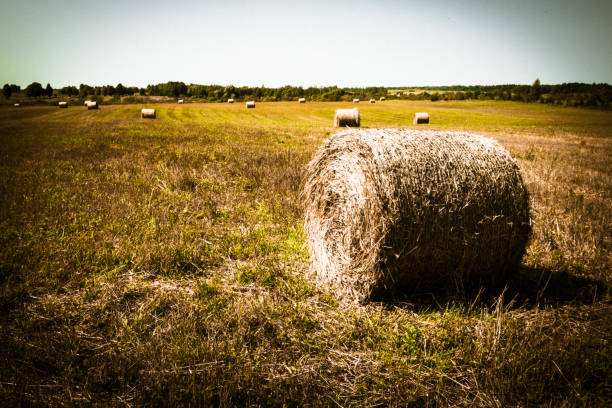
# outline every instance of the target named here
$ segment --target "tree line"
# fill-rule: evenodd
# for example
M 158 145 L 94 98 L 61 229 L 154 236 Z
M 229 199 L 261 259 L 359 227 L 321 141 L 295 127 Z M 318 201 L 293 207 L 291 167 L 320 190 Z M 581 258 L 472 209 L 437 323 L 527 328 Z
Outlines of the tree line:
M 14 94 L 22 93 L 26 96 L 36 98 L 58 96 L 86 98 L 106 97 L 110 96 L 117 99 L 128 96 L 162 96 L 174 98 L 182 97 L 207 102 L 221 102 L 231 98 L 238 101 L 254 99 L 260 101 L 291 101 L 301 97 L 313 101 L 349 101 L 355 98 L 364 100 L 383 97 L 390 99 L 429 100 L 433 101 L 444 100 L 506 100 L 543 103 L 570 106 L 587 106 L 605 108 L 610 108 L 612 97 L 612 86 L 606 83 L 593 84 L 579 83 L 566 83 L 555 85 L 543 85 L 537 78 L 532 85 L 523 85 L 515 84 L 497 85 L 406 87 L 392 87 L 339 88 L 335 86 L 302 88 L 304 87 L 286 86 L 278 88 L 258 87 L 242 87 L 214 85 L 186 84 L 177 80 L 148 86 L 144 88 L 124 86 L 120 83 L 116 85 L 92 86 L 85 84 L 54 89 L 48 83 L 45 88 L 39 82 L 33 82 L 22 91 L 18 85 L 4 84 L 3 93 L 7 100 Z

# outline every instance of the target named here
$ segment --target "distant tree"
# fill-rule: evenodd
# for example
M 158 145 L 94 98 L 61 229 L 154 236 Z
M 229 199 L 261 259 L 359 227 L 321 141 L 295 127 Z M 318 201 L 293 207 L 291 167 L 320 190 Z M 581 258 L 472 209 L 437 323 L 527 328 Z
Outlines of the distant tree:
M 10 98 L 12 94 L 12 90 L 9 84 L 5 84 L 3 88 L 3 94 L 7 100 L 8 99 Z
M 115 91 L 115 92 L 118 96 L 122 96 L 126 94 L 126 90 L 124 86 L 120 83 L 116 86 Z
M 53 94 L 53 89 L 49 83 L 46 86 L 45 90 L 45 94 L 50 98 Z
M 68 86 L 61 88 L 59 91 L 61 94 L 70 96 L 77 95 L 78 95 L 78 89 L 74 86 Z
M 41 96 L 45 94 L 45 91 L 41 84 L 37 82 L 34 82 L 27 86 L 25 90 L 26 96 L 31 97 L 37 97 Z
M 529 100 L 532 101 L 536 101 L 540 98 L 541 94 L 541 86 L 539 78 L 537 78 L 531 86 L 529 92 Z
M 12 93 L 17 93 L 21 92 L 21 89 L 19 85 L 11 84 L 10 87 L 12 91 Z
M 91 94 L 93 94 L 94 90 L 94 88 L 88 85 L 84 84 L 80 84 L 79 89 L 79 96 L 80 98 L 84 98 Z

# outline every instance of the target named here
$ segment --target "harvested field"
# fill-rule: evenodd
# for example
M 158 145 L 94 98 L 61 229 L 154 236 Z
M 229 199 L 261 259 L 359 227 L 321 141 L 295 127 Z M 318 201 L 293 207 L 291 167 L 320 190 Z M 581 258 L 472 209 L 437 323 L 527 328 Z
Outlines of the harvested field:
M 468 131 L 496 139 L 516 159 L 530 196 L 533 233 L 519 271 L 506 288 L 415 291 L 396 301 L 344 304 L 329 289 L 306 278 L 310 262 L 303 226 L 302 193 L 306 166 L 323 141 L 339 130 L 333 127 L 334 110 L 354 107 L 352 102 L 334 103 L 258 102 L 255 110 L 236 104 L 155 104 L 156 120 L 143 121 L 138 113 L 145 105 L 105 105 L 98 109 L 45 107 L 0 107 L 0 246 L 0 308 L 0 399 L 7 405 L 98 405 L 405 406 L 607 406 L 610 402 L 611 317 L 612 215 L 612 112 L 507 102 L 387 102 L 360 105 L 361 127 L 412 127 L 414 112 L 428 112 L 433 119 L 426 129 Z

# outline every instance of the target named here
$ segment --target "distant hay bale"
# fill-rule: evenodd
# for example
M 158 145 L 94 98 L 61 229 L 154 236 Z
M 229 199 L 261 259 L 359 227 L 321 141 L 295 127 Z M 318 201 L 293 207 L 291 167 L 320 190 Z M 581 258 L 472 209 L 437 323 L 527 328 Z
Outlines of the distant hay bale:
M 352 109 L 338 109 L 335 111 L 334 122 L 335 127 L 360 127 L 360 114 L 358 108 L 354 108 Z
M 353 103 L 359 103 L 359 99 L 358 98 L 354 98 L 353 101 Z
M 14 103 L 13 107 L 14 106 L 15 107 L 19 107 L 22 106 L 18 103 Z
M 229 103 L 234 103 L 234 99 L 231 99 L 231 98 L 226 101 Z
M 183 99 L 179 99 L 178 102 L 178 104 L 183 104 L 184 102 L 184 100 Z
M 375 103 L 375 99 L 371 99 L 370 98 L 369 103 L 374 104 Z
M 425 124 L 429 123 L 429 116 L 427 112 L 416 112 L 414 116 L 413 124 Z
M 156 117 L 156 113 L 155 109 L 142 109 L 141 112 L 141 117 L 144 118 L 155 119 Z
M 67 108 L 68 106 L 67 102 L 63 101 L 60 101 L 58 104 L 59 107 L 62 108 Z
M 380 101 L 384 101 L 387 99 L 384 97 L 380 97 Z
M 299 98 L 298 101 L 300 103 L 306 103 L 306 99 L 304 98 Z
M 305 208 L 305 227 L 312 266 L 311 273 L 317 281 L 327 284 L 342 297 L 355 301 L 384 298 L 419 288 L 429 288 L 502 279 L 519 266 L 530 233 L 529 200 L 518 166 L 507 151 L 494 140 L 473 134 L 443 131 L 421 131 L 410 129 L 351 129 L 340 132 L 324 142 L 308 165 L 303 199 Z
M 87 109 L 90 110 L 94 109 L 98 109 L 98 105 L 96 101 L 90 101 L 87 105 Z
M 255 108 L 255 101 L 247 101 L 246 104 L 246 108 Z

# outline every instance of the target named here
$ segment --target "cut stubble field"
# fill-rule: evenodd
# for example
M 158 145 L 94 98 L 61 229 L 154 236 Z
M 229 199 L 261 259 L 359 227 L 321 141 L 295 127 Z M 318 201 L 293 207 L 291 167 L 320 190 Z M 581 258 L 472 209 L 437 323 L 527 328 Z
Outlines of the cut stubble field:
M 0 362 L 0 399 L 8 405 L 189 405 L 310 406 L 607 406 L 612 392 L 610 360 L 612 326 L 610 296 L 612 253 L 612 112 L 509 102 L 385 102 L 373 104 L 295 102 L 259 103 L 248 111 L 243 104 L 155 104 L 157 120 L 140 119 L 141 105 L 101 106 L 96 112 L 82 106 L 0 108 Z M 503 288 L 413 293 L 394 301 L 351 305 L 308 279 L 309 258 L 303 231 L 302 191 L 305 167 L 319 145 L 336 131 L 332 126 L 334 109 L 359 107 L 364 127 L 411 127 L 414 112 L 430 112 L 429 129 L 464 130 L 495 138 L 517 159 L 531 197 L 533 234 L 520 270 Z

